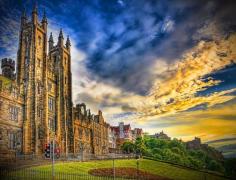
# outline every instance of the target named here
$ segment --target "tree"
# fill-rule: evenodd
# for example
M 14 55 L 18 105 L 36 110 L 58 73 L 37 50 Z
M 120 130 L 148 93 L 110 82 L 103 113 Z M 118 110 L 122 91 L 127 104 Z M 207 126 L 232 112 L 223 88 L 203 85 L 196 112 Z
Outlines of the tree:
M 122 144 L 121 148 L 124 152 L 129 153 L 135 152 L 134 151 L 134 149 L 135 147 L 133 143 L 129 141 L 126 141 Z
M 209 164 L 208 165 L 208 169 L 215 171 L 223 172 L 224 170 L 223 166 L 219 163 L 214 160 L 211 160 Z
M 134 146 L 135 144 L 135 152 L 138 153 L 142 154 L 146 151 L 146 147 L 144 141 L 142 137 L 140 137 L 136 138 L 136 140 Z

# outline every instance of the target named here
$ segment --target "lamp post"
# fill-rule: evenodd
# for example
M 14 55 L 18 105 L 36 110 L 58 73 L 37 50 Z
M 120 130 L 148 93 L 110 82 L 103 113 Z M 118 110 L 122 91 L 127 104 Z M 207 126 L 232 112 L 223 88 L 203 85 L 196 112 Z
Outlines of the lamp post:
M 137 159 L 137 179 L 139 179 L 139 159 Z
M 136 158 L 137 172 L 137 179 L 139 179 L 139 163 L 140 155 L 136 150 Z
M 54 157 L 55 147 L 55 134 L 56 126 L 55 128 L 56 123 L 55 125 L 56 117 L 53 123 L 53 127 L 52 131 L 53 135 L 52 148 L 52 179 L 54 180 L 55 176 L 55 166 L 54 168 L 55 161 Z
M 113 155 L 113 179 L 115 180 L 115 152 Z

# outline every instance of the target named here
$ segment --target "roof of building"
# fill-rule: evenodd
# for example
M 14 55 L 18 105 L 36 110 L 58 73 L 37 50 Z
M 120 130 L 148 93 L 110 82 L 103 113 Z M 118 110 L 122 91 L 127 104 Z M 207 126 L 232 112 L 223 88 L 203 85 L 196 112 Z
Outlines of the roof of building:
M 1 74 L 0 75 L 0 79 L 2 82 L 2 86 L 7 86 L 12 84 L 13 80 L 10 79 L 6 77 Z
M 141 128 L 136 128 L 133 130 L 135 130 L 137 134 L 142 134 L 142 132 L 143 132 Z

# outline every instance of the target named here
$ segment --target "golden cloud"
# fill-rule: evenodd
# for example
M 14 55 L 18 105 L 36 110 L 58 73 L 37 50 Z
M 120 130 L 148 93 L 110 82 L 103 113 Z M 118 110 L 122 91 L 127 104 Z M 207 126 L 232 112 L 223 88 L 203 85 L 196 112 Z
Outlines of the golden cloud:
M 195 95 L 199 92 L 216 85 L 222 82 L 206 76 L 214 72 L 224 68 L 228 65 L 236 62 L 236 33 L 225 39 L 214 42 L 205 42 L 201 41 L 197 46 L 184 54 L 183 58 L 171 64 L 167 64 L 165 60 L 158 59 L 155 66 L 150 69 L 154 74 L 157 77 L 150 92 L 147 96 L 142 96 L 128 92 L 124 92 L 119 87 L 115 87 L 109 84 L 89 79 L 88 73 L 84 70 L 79 76 L 79 83 L 85 84 L 78 89 L 77 93 L 87 94 L 93 101 L 85 103 L 94 111 L 98 108 L 97 104 L 107 103 L 102 108 L 107 121 L 114 124 L 118 121 L 124 121 L 138 125 L 143 127 L 151 133 L 157 132 L 158 125 L 150 127 L 151 122 L 169 123 L 169 126 L 164 128 L 170 136 L 177 137 L 183 137 L 183 139 L 190 139 L 194 136 L 199 136 L 206 140 L 230 133 L 234 133 L 232 121 L 229 121 L 217 118 L 218 113 L 226 112 L 226 109 L 217 111 L 218 110 L 210 111 L 182 112 L 199 105 L 204 104 L 210 109 L 215 105 L 224 103 L 235 98 L 232 94 L 236 89 L 232 89 L 213 93 L 203 97 Z M 174 116 L 175 120 L 182 124 L 177 126 L 171 126 L 172 121 L 169 122 L 165 119 L 170 116 Z M 125 110 L 131 110 L 134 114 L 119 117 L 115 116 L 125 112 Z M 204 114 L 210 118 L 205 119 L 199 116 Z M 196 123 L 189 125 L 194 120 Z M 206 129 L 209 130 L 209 135 Z M 217 130 L 222 128 L 222 131 Z
M 167 78 L 162 80 L 158 79 L 153 86 L 148 97 L 146 97 L 143 104 L 137 108 L 139 112 L 142 112 L 141 119 L 156 116 L 173 114 L 174 113 L 183 111 L 201 104 L 206 103 L 210 107 L 216 104 L 224 103 L 236 97 L 233 95 L 228 95 L 236 90 L 234 89 L 214 93 L 204 97 L 196 96 L 197 92 L 205 90 L 212 86 L 218 85 L 221 81 L 212 79 L 211 77 L 206 78 L 206 76 L 216 71 L 224 68 L 231 63 L 236 63 L 236 33 L 227 38 L 219 41 L 206 42 L 202 41 L 194 48 L 185 53 L 182 59 L 174 64 L 169 65 L 171 68 L 164 68 L 167 70 L 162 74 L 168 74 Z

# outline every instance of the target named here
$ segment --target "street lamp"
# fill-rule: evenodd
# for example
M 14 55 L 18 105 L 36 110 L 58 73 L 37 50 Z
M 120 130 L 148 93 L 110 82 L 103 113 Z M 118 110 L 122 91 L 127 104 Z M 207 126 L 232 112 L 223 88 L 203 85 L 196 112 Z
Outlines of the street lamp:
M 115 152 L 113 155 L 113 179 L 115 180 Z
M 52 129 L 53 136 L 52 147 L 52 176 L 53 180 L 55 176 L 55 166 L 54 168 L 55 161 L 54 157 L 55 145 L 55 138 L 56 124 L 56 116 L 53 123 L 52 121 L 53 128 Z
M 137 179 L 139 179 L 139 163 L 140 155 L 137 151 L 136 153 L 136 158 L 137 172 Z

